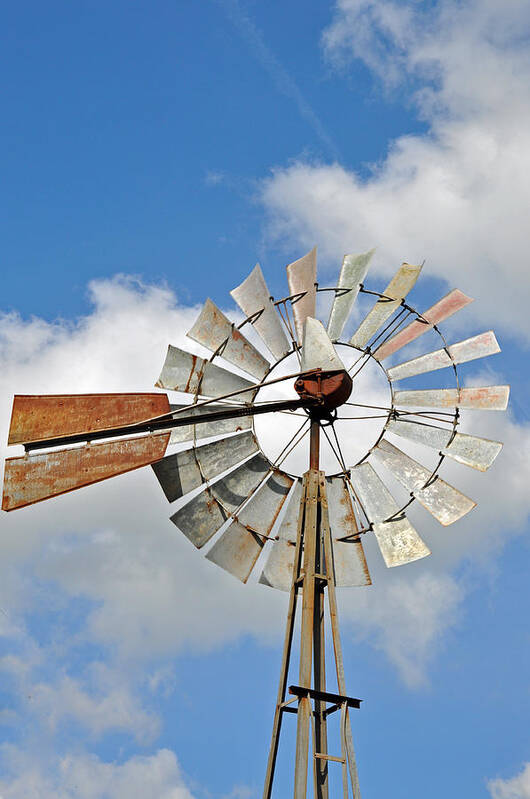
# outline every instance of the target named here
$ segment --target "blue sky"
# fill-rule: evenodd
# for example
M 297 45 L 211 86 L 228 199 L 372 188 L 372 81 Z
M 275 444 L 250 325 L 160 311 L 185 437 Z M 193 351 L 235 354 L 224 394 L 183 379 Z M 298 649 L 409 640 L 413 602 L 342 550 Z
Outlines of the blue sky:
M 0 55 L 3 79 L 1 230 L 3 277 L 0 323 L 1 435 L 6 440 L 12 393 L 149 390 L 159 373 L 167 343 L 181 344 L 206 296 L 233 313 L 229 294 L 259 259 L 274 295 L 286 294 L 284 265 L 318 244 L 320 280 L 333 286 L 343 253 L 378 247 L 370 278 L 380 290 L 401 262 L 427 262 L 413 299 L 422 310 L 455 285 L 475 297 L 475 303 L 444 327 L 453 341 L 495 327 L 504 354 L 464 370 L 468 378 L 513 385 L 509 414 L 477 414 L 469 430 L 507 443 L 488 475 L 448 472 L 460 488 L 480 502 L 470 518 L 444 530 L 418 512 L 417 523 L 434 553 L 428 560 L 387 572 L 370 549 L 374 588 L 340 592 L 348 690 L 365 701 L 353 721 L 363 799 L 391 793 L 399 799 L 464 795 L 469 799 L 528 799 L 530 795 L 528 573 L 528 322 L 527 215 L 529 204 L 529 18 L 524 0 L 426 3 L 359 0 L 260 3 L 241 0 L 178 2 L 19 2 L 3 9 Z M 203 559 L 168 521 L 168 508 L 149 469 L 2 518 L 4 576 L 0 584 L 2 645 L 0 797 L 121 798 L 135 793 L 164 799 L 245 799 L 260 797 L 275 699 L 286 597 L 254 583 L 244 587 Z M 279 763 L 290 791 L 287 756 Z

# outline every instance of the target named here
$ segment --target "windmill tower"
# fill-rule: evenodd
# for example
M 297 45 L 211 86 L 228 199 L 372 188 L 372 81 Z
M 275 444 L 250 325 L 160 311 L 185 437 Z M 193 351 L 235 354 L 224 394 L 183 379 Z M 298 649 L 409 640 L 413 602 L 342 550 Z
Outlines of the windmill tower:
M 208 299 L 188 336 L 212 353 L 207 360 L 170 345 L 156 387 L 180 394 L 179 404 L 171 404 L 167 393 L 15 396 L 8 442 L 25 447 L 25 455 L 6 459 L 2 508 L 8 512 L 151 463 L 167 500 L 175 505 L 170 519 L 197 548 L 207 548 L 207 558 L 244 582 L 263 559 L 260 582 L 290 593 L 278 692 L 263 797 L 273 797 L 275 768 L 284 716 L 295 713 L 294 798 L 306 799 L 310 773 L 315 799 L 332 796 L 330 769 L 339 769 L 344 799 L 360 796 L 349 713 L 361 703 L 347 694 L 339 630 L 336 586 L 368 586 L 371 581 L 362 538 L 374 535 L 386 565 L 394 568 L 431 554 L 405 512 L 415 500 L 443 525 L 454 523 L 476 504 L 438 475 L 445 457 L 485 472 L 502 448 L 497 442 L 458 432 L 461 409 L 505 410 L 508 400 L 508 386 L 461 387 L 456 366 L 500 351 L 492 331 L 449 345 L 437 325 L 472 301 L 456 288 L 421 314 L 405 301 L 422 268 L 404 263 L 382 293 L 366 289 L 364 283 L 372 252 L 344 257 L 337 285 L 323 288 L 317 284 L 315 249 L 286 268 L 290 295 L 274 301 L 258 264 L 232 295 L 246 318 L 237 327 Z M 275 427 L 281 431 L 286 412 L 302 420 L 277 457 L 271 461 L 260 448 L 253 424 L 257 416 L 275 414 Z M 351 464 L 343 452 L 349 435 L 340 424 L 349 418 L 362 425 L 383 416 L 380 433 L 361 457 Z M 359 373 L 370 363 L 383 373 L 389 390 L 386 406 L 362 401 Z M 438 349 L 389 366 L 384 362 L 428 332 L 439 337 Z M 439 388 L 401 388 L 401 381 L 445 369 L 453 376 L 454 386 Z M 342 338 L 359 293 L 374 297 L 373 305 L 349 338 Z M 309 441 L 305 474 L 298 475 L 281 468 L 292 451 Z M 297 684 L 288 685 L 297 613 L 301 621 Z M 317 293 L 327 292 L 332 301 L 327 330 L 316 318 Z M 326 615 L 331 633 L 336 690 L 328 691 L 330 671 L 325 646 Z M 322 441 L 337 460 L 338 471 L 327 475 L 321 467 Z M 290 396 L 263 401 L 258 395 L 264 388 L 290 386 Z M 424 466 L 405 451 L 410 446 L 435 455 L 434 466 Z M 404 486 L 408 499 L 399 503 L 379 473 Z M 335 721 L 340 750 L 329 752 L 327 727 Z M 267 359 L 244 333 L 252 328 L 270 354 Z M 356 408 L 357 416 L 341 416 L 345 409 Z M 294 371 L 284 369 L 289 359 L 296 361 Z M 393 436 L 403 443 L 405 450 L 393 443 Z

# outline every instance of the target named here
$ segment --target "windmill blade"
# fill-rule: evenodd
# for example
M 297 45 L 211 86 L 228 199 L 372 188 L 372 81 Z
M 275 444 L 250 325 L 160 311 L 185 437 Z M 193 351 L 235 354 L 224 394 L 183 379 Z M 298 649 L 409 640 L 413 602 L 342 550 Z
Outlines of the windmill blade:
M 220 397 L 249 388 L 233 397 L 233 401 L 248 402 L 252 400 L 255 384 L 206 360 L 173 346 L 169 345 L 165 361 L 159 378 L 155 385 L 162 388 L 209 397 Z
M 485 471 L 490 467 L 502 448 L 502 443 L 466 434 L 457 433 L 453 434 L 453 429 L 444 429 L 422 423 L 406 420 L 391 420 L 386 427 L 387 431 L 414 442 L 419 443 L 438 451 L 439 453 L 447 456 L 458 462 L 480 471 Z
M 425 321 L 417 319 L 378 347 L 374 353 L 374 358 L 381 361 L 430 330 L 438 323 L 448 318 L 474 300 L 455 288 L 422 314 Z
M 389 368 L 387 374 L 390 380 L 395 381 L 447 367 L 455 364 L 459 364 L 498 353 L 501 351 L 493 331 L 489 331 L 430 353 L 418 357 Z
M 448 526 L 461 518 L 476 506 L 475 502 L 437 476 L 431 480 L 432 472 L 383 438 L 374 449 L 372 453 L 425 508 L 444 526 Z
M 170 445 L 194 440 L 194 437 L 198 439 L 207 438 L 223 434 L 243 431 L 252 428 L 252 416 L 241 417 L 208 422 L 202 422 L 197 425 L 191 424 L 173 428 L 171 432 Z M 216 410 L 226 409 L 230 407 L 229 403 L 218 404 L 214 403 L 204 406 L 170 404 L 170 411 L 186 410 L 187 415 L 200 417 Z M 234 408 L 241 407 L 233 405 Z
M 369 264 L 376 249 L 372 249 L 362 254 L 344 256 L 338 282 L 338 288 L 349 290 L 344 293 L 337 293 L 334 299 L 329 318 L 327 329 L 329 337 L 333 341 L 340 339 L 343 329 L 350 314 L 358 294 L 360 287 L 364 280 L 368 270 Z
M 197 320 L 187 335 L 194 340 L 211 351 L 216 352 L 222 347 L 219 353 L 223 358 L 246 372 L 261 380 L 270 368 L 270 364 L 211 300 L 207 299 Z
M 306 255 L 286 267 L 289 290 L 291 295 L 303 294 L 300 298 L 292 301 L 292 309 L 298 342 L 301 344 L 303 339 L 304 322 L 308 316 L 315 317 L 316 307 L 316 283 L 317 279 L 316 268 L 316 246 Z
M 394 395 L 394 406 L 415 407 L 446 408 L 463 408 L 479 410 L 506 410 L 508 402 L 510 387 L 506 385 L 498 386 L 476 387 L 456 389 L 445 389 L 396 391 Z
M 385 297 L 378 300 L 361 323 L 350 340 L 350 344 L 361 349 L 365 348 L 372 337 L 392 315 L 414 286 L 423 266 L 403 263 L 383 292 Z M 391 300 L 385 298 L 392 298 Z
M 257 317 L 251 322 L 269 350 L 276 359 L 280 359 L 290 351 L 289 343 L 274 305 L 259 264 L 257 264 L 251 273 L 240 285 L 229 293 L 247 317 Z
M 399 566 L 419 559 L 431 554 L 428 548 L 404 514 L 399 514 L 399 508 L 395 500 L 370 464 L 366 461 L 351 469 L 350 477 L 356 494 L 372 526 L 378 545 L 387 567 Z
M 304 372 L 320 368 L 324 372 L 345 370 L 345 366 L 336 351 L 325 329 L 320 321 L 311 317 L 307 317 L 304 323 L 303 344 L 302 348 L 301 371 Z
M 293 484 L 293 479 L 276 469 L 269 478 L 255 493 L 205 557 L 227 571 L 240 580 L 245 583 L 250 575 L 265 543 L 263 536 L 269 536 L 271 530 Z
M 80 447 L 55 450 L 48 452 L 6 459 L 5 466 L 2 508 L 7 511 L 26 506 L 106 479 L 150 464 L 163 458 L 169 441 L 169 432 L 84 445 Z
M 350 494 L 345 481 L 342 477 L 327 477 L 326 482 L 326 490 L 329 521 L 332 537 L 333 565 L 336 587 L 371 585 L 371 580 L 362 544 L 360 538 L 349 541 L 336 540 L 359 532 L 354 513 Z
M 15 395 L 14 399 L 8 440 L 8 444 L 15 444 L 44 441 L 66 436 L 105 430 L 141 422 L 168 413 L 170 409 L 167 395 L 159 393 L 135 393 L 117 394 L 52 395 Z
M 278 531 L 278 540 L 272 544 L 271 550 L 262 572 L 259 582 L 274 588 L 285 591 L 290 591 L 293 579 L 294 563 L 296 548 L 297 533 L 303 487 L 301 481 L 297 480 L 294 488 L 287 500 L 288 505 Z
M 252 493 L 266 476 L 271 467 L 269 461 L 259 452 L 233 471 L 203 491 L 171 516 L 171 520 L 197 548 L 201 548 L 219 529 L 226 520 Z
M 153 469 L 168 501 L 172 502 L 239 463 L 259 449 L 253 433 L 247 432 L 240 435 L 233 436 L 222 440 L 173 454 L 153 465 Z

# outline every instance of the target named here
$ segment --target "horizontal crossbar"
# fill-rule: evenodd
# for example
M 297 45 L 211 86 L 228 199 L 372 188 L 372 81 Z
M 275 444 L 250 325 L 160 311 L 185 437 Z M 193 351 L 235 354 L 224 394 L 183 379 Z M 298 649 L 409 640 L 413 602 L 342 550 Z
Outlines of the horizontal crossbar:
M 350 707 L 359 709 L 362 700 L 355 698 L 349 697 L 327 692 L 319 691 L 298 686 L 291 685 L 288 690 L 290 694 L 300 698 L 309 696 L 311 698 L 332 703 L 338 705 L 342 705 L 345 701 L 349 708 Z

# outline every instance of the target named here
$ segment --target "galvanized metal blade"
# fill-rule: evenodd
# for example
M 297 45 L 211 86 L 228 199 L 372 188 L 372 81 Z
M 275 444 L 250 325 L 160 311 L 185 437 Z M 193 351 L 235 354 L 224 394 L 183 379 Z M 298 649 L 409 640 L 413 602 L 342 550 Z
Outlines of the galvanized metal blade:
M 294 561 L 295 557 L 298 522 L 303 489 L 301 481 L 297 480 L 294 488 L 288 500 L 288 505 L 278 531 L 278 540 L 272 544 L 271 550 L 263 569 L 259 582 L 274 588 L 285 591 L 290 591 L 293 579 Z
M 276 310 L 259 264 L 258 263 L 248 277 L 236 288 L 229 293 L 247 317 L 255 317 L 252 322 L 253 326 L 269 350 L 276 359 L 280 359 L 290 351 L 290 346 Z
M 285 474 L 276 470 L 262 487 L 258 489 L 206 556 L 210 560 L 230 573 L 241 581 L 246 582 L 251 573 L 265 543 L 263 536 L 268 536 L 292 486 L 293 480 Z
M 218 352 L 226 360 L 248 373 L 261 380 L 270 368 L 270 364 L 211 300 L 207 299 L 197 320 L 187 335 L 189 337 L 213 352 Z
M 220 420 L 212 422 L 202 422 L 196 425 L 194 424 L 184 425 L 171 430 L 170 444 L 183 443 L 194 439 L 194 434 L 197 439 L 206 438 L 228 433 L 237 432 L 252 428 L 252 416 L 244 416 L 236 418 Z M 179 405 L 171 404 L 170 409 L 174 411 L 185 409 L 187 415 L 200 417 L 216 410 L 226 409 L 231 406 L 227 403 L 220 404 L 213 403 L 208 405 L 196 407 L 193 405 Z M 234 408 L 241 407 L 233 405 Z
M 360 537 L 354 537 L 358 530 L 351 499 L 345 480 L 341 477 L 326 478 L 326 490 L 330 528 L 332 536 L 333 564 L 335 583 L 338 587 L 370 585 L 371 580 L 363 548 Z M 350 541 L 344 541 L 336 540 L 348 536 L 354 536 Z
M 153 465 L 153 469 L 168 501 L 172 502 L 179 498 L 225 471 L 233 467 L 258 450 L 257 442 L 251 431 L 225 439 L 170 455 Z
M 429 447 L 449 457 L 458 462 L 480 471 L 485 471 L 490 467 L 502 448 L 502 443 L 466 434 L 458 433 L 453 434 L 452 429 L 444 429 L 425 424 L 407 420 L 391 420 L 386 427 L 387 431 L 406 439 Z
M 328 334 L 332 341 L 337 341 L 340 337 L 357 297 L 360 287 L 364 280 L 368 270 L 369 264 L 376 249 L 371 250 L 362 254 L 344 256 L 337 286 L 339 288 L 347 290 L 343 293 L 339 292 L 335 296 L 331 310 L 327 328 Z
M 430 353 L 415 358 L 392 367 L 387 370 L 387 374 L 390 380 L 395 381 L 440 369 L 495 354 L 501 351 L 493 331 L 489 331 Z
M 422 314 L 425 321 L 417 319 L 378 347 L 374 353 L 376 359 L 381 361 L 416 339 L 432 328 L 436 324 L 448 318 L 474 300 L 455 288 Z
M 345 370 L 345 366 L 336 351 L 325 329 L 320 321 L 311 317 L 307 317 L 304 324 L 303 344 L 302 348 L 301 371 L 304 372 L 320 368 L 323 372 Z
M 450 525 L 464 516 L 476 506 L 475 502 L 437 476 L 433 478 L 430 470 L 420 464 L 384 438 L 383 438 L 374 449 L 372 453 L 425 508 L 444 526 Z
M 356 494 L 372 526 L 378 545 L 387 567 L 400 566 L 432 554 L 404 513 L 400 513 L 397 503 L 369 462 L 364 462 L 351 469 L 350 477 Z
M 166 389 L 209 397 L 223 397 L 236 391 L 241 391 L 248 387 L 249 391 L 243 391 L 232 398 L 234 402 L 248 402 L 252 400 L 254 384 L 247 380 L 199 357 L 173 346 L 169 345 L 165 361 L 159 378 L 155 385 Z
M 315 318 L 316 306 L 316 283 L 317 279 L 316 266 L 316 247 L 307 254 L 286 267 L 290 295 L 302 295 L 292 299 L 292 309 L 298 343 L 302 345 L 305 319 L 309 316 Z
M 106 479 L 150 464 L 163 458 L 169 441 L 169 432 L 137 437 L 125 438 L 99 443 L 6 459 L 5 466 L 2 508 L 7 511 L 26 506 Z
M 392 315 L 413 287 L 418 279 L 422 266 L 403 263 L 384 291 L 385 298 L 379 298 L 357 329 L 350 340 L 350 344 L 363 350 L 374 335 Z
M 457 389 L 445 389 L 396 391 L 394 395 L 394 403 L 396 407 L 409 407 L 452 408 L 463 408 L 479 410 L 506 410 L 508 402 L 510 386 L 504 385 L 500 386 L 474 387 Z
M 8 444 L 15 444 L 49 440 L 61 437 L 111 429 L 136 423 L 166 414 L 170 409 L 167 395 L 159 393 L 114 393 L 109 394 L 53 395 L 15 395 L 14 399 L 8 440 Z

